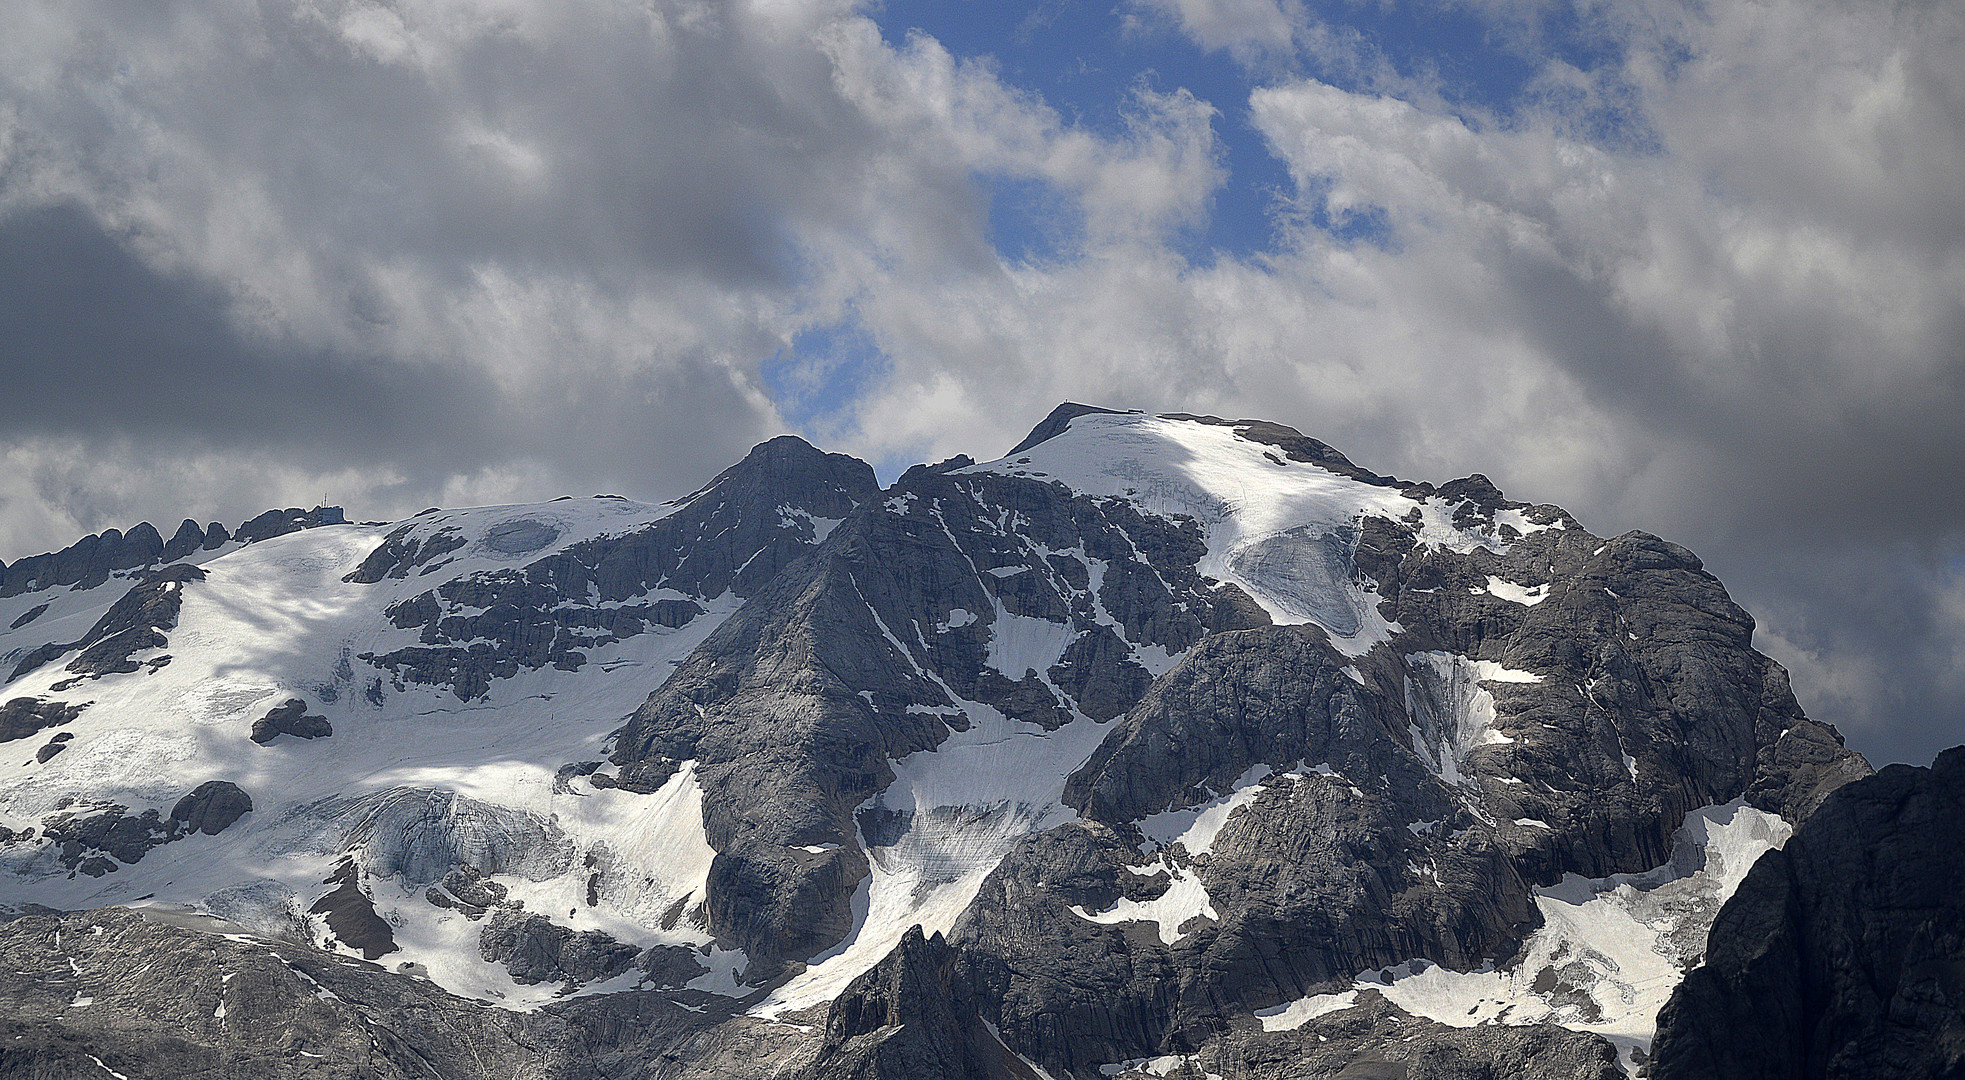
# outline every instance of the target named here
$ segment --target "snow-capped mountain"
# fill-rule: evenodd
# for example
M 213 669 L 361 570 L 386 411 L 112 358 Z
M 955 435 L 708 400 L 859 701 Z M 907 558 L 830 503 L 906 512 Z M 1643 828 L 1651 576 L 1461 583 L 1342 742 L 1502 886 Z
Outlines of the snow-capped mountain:
M 883 491 L 866 464 L 780 437 L 676 504 L 601 496 L 348 524 L 332 509 L 274 512 L 242 527 L 110 533 L 1 572 L 0 903 L 26 915 L 0 927 L 19 968 L 0 988 L 16 1009 L 17 1060 L 139 1076 L 187 1074 L 402 1076 L 1622 1076 L 1645 1067 L 1659 1009 L 1706 948 L 1706 927 L 1753 863 L 1867 764 L 1797 706 L 1780 667 L 1751 648 L 1752 621 L 1689 551 L 1642 533 L 1600 539 L 1559 507 L 1511 502 L 1479 475 L 1436 487 L 1372 474 L 1318 441 L 1276 424 L 1062 406 L 1002 460 L 917 466 Z

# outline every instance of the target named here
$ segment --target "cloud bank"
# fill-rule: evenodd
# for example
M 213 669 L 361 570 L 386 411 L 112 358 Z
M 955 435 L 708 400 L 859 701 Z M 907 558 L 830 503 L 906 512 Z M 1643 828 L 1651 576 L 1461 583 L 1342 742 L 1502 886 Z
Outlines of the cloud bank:
M 0 557 L 11 558 L 135 520 L 240 519 L 268 505 L 340 501 L 358 516 L 604 489 L 651 497 L 681 493 L 780 429 L 883 463 L 998 453 L 1060 399 L 1273 418 L 1318 435 L 1374 469 L 1436 480 L 1481 470 L 1516 497 L 1563 503 L 1601 533 L 1640 527 L 1692 545 L 1762 622 L 1759 644 L 1792 667 L 1803 704 L 1878 759 L 1924 759 L 1965 732 L 1965 273 L 1965 15 L 1953 4 L 1460 1 L 1435 7 L 1484 26 L 1533 73 L 1506 101 L 1474 94 L 1324 9 L 1278 0 L 1139 0 L 1122 11 L 1125 33 L 1175 35 L 1241 66 L 1240 92 L 1197 96 L 1170 70 L 1135 84 L 1110 124 L 1093 123 L 927 34 L 883 33 L 878 10 L 848 2 L 421 1 L 0 3 L 0 514 Z M 1191 239 L 1228 200 L 1252 198 L 1225 165 L 1224 136 L 1250 124 L 1290 177 L 1265 250 L 1196 252 Z M 1012 255 L 997 240 L 1007 212 L 1041 223 L 1047 243 Z

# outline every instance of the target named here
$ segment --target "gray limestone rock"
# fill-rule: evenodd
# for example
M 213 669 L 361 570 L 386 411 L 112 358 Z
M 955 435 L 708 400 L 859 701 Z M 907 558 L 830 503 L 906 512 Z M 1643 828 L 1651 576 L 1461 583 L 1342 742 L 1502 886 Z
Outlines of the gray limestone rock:
M 331 876 L 322 883 L 336 886 L 315 901 L 309 909 L 310 914 L 323 916 L 332 943 L 338 943 L 361 953 L 364 958 L 371 961 L 398 950 L 390 924 L 378 915 L 369 896 L 361 887 L 362 874 L 355 860 L 350 858 L 341 860 Z
M 62 752 L 67 748 L 67 744 L 73 737 L 72 733 L 62 732 L 52 737 L 49 742 L 38 750 L 35 757 L 37 763 L 44 764 Z
M 217 835 L 253 809 L 253 804 L 249 795 L 230 781 L 215 780 L 206 782 L 183 797 L 173 806 L 168 819 L 170 824 L 188 834 L 194 832 L 210 835 Z
M 126 532 L 113 529 L 88 536 L 59 551 L 25 557 L 10 565 L 0 563 L 0 598 L 61 586 L 88 589 L 145 567 L 173 563 L 199 550 L 215 550 L 234 537 L 218 522 L 202 530 L 187 518 L 167 543 L 153 525 L 143 521 Z M 318 507 L 309 512 L 296 509 L 268 511 L 240 527 L 241 539 L 249 541 L 345 520 L 339 507 Z
M 1461 1029 L 1407 1016 L 1375 991 L 1364 991 L 1352 1007 L 1314 1020 L 1292 1031 L 1231 1034 L 1195 1056 L 1184 1072 L 1197 1079 L 1205 1074 L 1272 1078 L 1276 1080 L 1621 1080 L 1625 1076 L 1612 1045 L 1600 1037 L 1547 1024 L 1517 1026 L 1491 1024 Z M 1115 1074 L 1123 1080 L 1149 1075 L 1137 1069 Z
M 108 609 L 79 641 L 62 644 L 52 643 L 30 653 L 18 663 L 8 681 L 12 681 L 42 665 L 77 649 L 81 651 L 67 666 L 67 670 L 83 678 L 99 678 L 103 675 L 136 672 L 141 666 L 134 658 L 135 653 L 168 645 L 164 632 L 175 627 L 181 605 L 181 591 L 184 583 L 204 580 L 206 572 L 191 564 L 174 564 L 154 573 L 129 590 Z
M 517 979 L 577 986 L 639 968 L 650 991 L 570 997 L 529 1014 L 482 1009 L 375 966 L 323 958 L 306 970 L 337 998 L 281 985 L 266 1015 L 322 1008 L 353 1075 L 387 1076 L 413 1053 L 425 1075 L 935 1077 L 1368 1077 L 1608 1080 L 1617 1065 L 1602 1038 L 1544 1025 L 1455 1029 L 1405 1015 L 1376 992 L 1292 1031 L 1263 1031 L 1257 1015 L 1403 961 L 1465 970 L 1506 961 L 1541 919 L 1533 890 L 1573 873 L 1596 878 L 1666 865 L 1688 811 L 1738 799 L 1788 818 L 1864 827 L 1867 764 L 1797 706 L 1784 671 L 1752 648 L 1753 621 L 1686 549 L 1640 532 L 1599 539 L 1559 508 L 1514 502 L 1479 474 L 1436 487 L 1373 474 L 1314 438 L 1262 421 L 1188 417 L 1250 442 L 1264 469 L 1321 470 L 1371 486 L 1373 510 L 1224 549 L 1210 500 L 1091 497 L 1039 476 L 977 471 L 966 456 L 913 468 L 882 492 L 866 464 L 776 438 L 647 526 L 568 544 L 551 510 L 517 512 L 484 530 L 431 511 L 392 530 L 346 581 L 373 589 L 389 645 L 342 657 L 350 699 L 314 695 L 328 708 L 384 706 L 388 687 L 433 686 L 475 702 L 505 678 L 534 672 L 554 710 L 582 698 L 553 684 L 635 637 L 724 618 L 613 734 L 552 777 L 554 810 L 700 793 L 703 836 L 715 853 L 692 923 L 749 961 L 739 979 L 759 991 L 827 958 L 867 920 L 872 868 L 908 867 L 919 895 L 959 879 L 982 884 L 944 936 L 914 932 L 828 1006 L 821 1031 L 742 1016 L 740 1000 L 688 989 L 704 957 L 680 944 L 646 950 L 521 907 L 499 882 L 570 874 L 587 847 L 589 905 L 608 891 L 585 836 L 547 816 L 422 788 L 367 790 L 292 809 L 285 821 L 339 861 L 310 904 L 338 944 L 400 962 L 379 890 L 421 897 Z M 1823 985 L 1848 992 L 1852 969 L 1888 1003 L 1836 1012 L 1947 1048 L 1955 946 L 1944 905 L 1907 886 L 1862 900 L 1935 914 L 1911 934 L 1862 931 Z M 233 843 L 250 798 L 217 781 L 160 810 L 84 801 L 45 818 L 9 850 L 98 877 L 173 839 Z M 152 987 L 93 1026 L 63 1014 L 20 1041 L 22 1068 L 66 1069 L 81 1045 L 129 1076 L 139 1050 L 191 1069 L 287 1075 L 209 1023 L 169 1027 L 169 998 Z M 1065 805 L 925 803 L 893 782 L 953 737 L 993 748 L 1005 729 L 1056 752 Z M 1762 863 L 1744 889 L 1782 914 L 1735 914 L 1698 1011 L 1711 1026 L 1794 975 L 1776 945 L 1754 954 L 1743 931 L 1786 926 L 1817 842 L 1797 838 L 1779 878 Z M 20 673 L 79 651 L 77 676 L 134 672 L 175 623 L 175 588 L 198 573 L 181 563 L 129 592 L 83 640 L 21 650 Z M 135 575 L 123 563 L 219 549 L 233 534 L 187 523 L 166 543 L 144 525 L 4 568 L 0 594 Z M 34 736 L 75 707 L 20 697 L 0 708 L 0 730 Z M 339 512 L 270 511 L 237 530 L 245 543 L 340 519 Z M 328 732 L 297 697 L 254 725 L 254 739 Z M 115 931 L 131 970 L 184 944 L 147 924 Z M 1917 1064 L 1912 1039 L 1859 1034 L 1847 1061 Z M 1098 408 L 1064 405 L 1011 453 L 1031 453 Z M 409 584 L 466 556 L 505 564 L 425 588 Z M 21 973 L 69 970 L 27 938 Z M 1462 532 L 1445 545 L 1419 527 L 1445 516 Z M 0 971 L 0 992 L 27 996 L 25 977 Z M 1878 857 L 1912 850 L 1885 828 Z M 1164 917 L 1120 909 L 1166 901 Z
M 205 531 L 194 521 L 187 518 L 182 521 L 170 540 L 164 544 L 160 556 L 160 561 L 168 563 L 177 561 L 199 550 L 205 542 Z
M 323 716 L 307 714 L 305 700 L 298 698 L 290 698 L 273 708 L 264 716 L 253 722 L 249 736 L 253 742 L 264 745 L 283 735 L 291 735 L 304 740 L 332 736 L 332 724 Z
M 543 916 L 503 906 L 492 914 L 477 939 L 480 955 L 487 961 L 504 964 L 518 983 L 560 982 L 575 986 L 620 974 L 632 967 L 641 950 L 622 943 L 601 931 L 576 932 L 555 924 Z
M 75 704 L 39 698 L 17 697 L 0 706 L 0 742 L 28 738 L 48 728 L 61 726 L 71 722 L 87 707 L 88 703 Z
M 464 864 L 449 872 L 439 885 L 432 886 L 426 892 L 426 899 L 435 906 L 457 910 L 474 921 L 503 904 L 508 892 L 505 886 L 485 878 L 477 868 Z
M 347 522 L 341 507 L 318 506 L 309 511 L 293 508 L 268 510 L 242 524 L 232 532 L 230 539 L 243 543 L 251 543 L 314 527 L 341 524 Z
M 1945 751 L 1929 769 L 1897 765 L 1834 790 L 1785 845 L 1759 859 L 1712 926 L 1705 964 L 1689 973 L 1661 1013 L 1650 1075 L 1656 1080 L 1767 1080 L 1804 1077 L 1834 1080 L 1965 1077 L 1965 858 L 1965 747 Z
M 51 605 L 47 603 L 42 603 L 31 608 L 16 618 L 10 625 L 9 629 L 18 629 L 30 623 L 47 611 Z
M 891 954 L 852 983 L 827 1009 L 823 1042 L 815 1061 L 800 1076 L 800 1080 L 1026 1080 L 1036 1075 L 979 1020 L 952 979 L 956 955 L 939 934 L 926 938 L 917 926 L 909 930 Z
M 432 1076 L 510 1080 L 533 1075 L 546 1052 L 525 1036 L 522 1019 L 450 997 L 429 984 L 300 946 L 271 940 L 247 941 L 178 928 L 125 911 L 107 910 L 86 913 L 29 915 L 0 925 L 0 1014 L 0 1076 L 104 1078 L 112 1071 L 133 1080 L 172 1080 L 190 1076 L 386 1080 L 425 1080 Z
M 167 818 L 156 807 L 132 815 L 126 806 L 115 804 L 85 804 L 44 817 L 40 835 L 56 848 L 58 861 L 66 868 L 98 876 L 115 871 L 118 864 L 137 864 L 151 849 L 199 833 L 215 836 L 252 809 L 251 797 L 230 781 L 208 781 L 176 801 Z M 59 735 L 53 747 L 66 744 Z
M 575 672 L 587 663 L 589 653 L 651 630 L 683 627 L 707 611 L 702 602 L 727 593 L 748 598 L 813 549 L 825 529 L 878 491 L 870 467 L 848 457 L 823 453 L 793 436 L 766 441 L 703 489 L 677 502 L 674 513 L 640 530 L 569 545 L 523 567 L 472 575 L 395 604 L 386 611 L 395 627 L 419 629 L 419 644 L 381 654 L 365 653 L 358 657 L 388 672 L 399 683 L 446 685 L 463 701 L 483 697 L 494 680 L 549 666 Z M 456 531 L 414 520 L 392 532 L 346 580 L 370 584 L 420 573 L 466 542 Z M 485 544 L 506 554 L 523 554 L 552 544 L 543 521 L 524 519 L 494 525 Z M 648 596 L 660 589 L 674 590 L 698 600 Z
M 94 877 L 113 871 L 118 863 L 129 865 L 139 862 L 149 850 L 176 838 L 174 831 L 162 818 L 158 810 L 152 808 L 132 816 L 126 806 L 112 804 L 91 806 L 76 810 L 58 812 L 42 819 L 42 837 L 56 847 L 60 863 L 72 871 L 79 868 Z M 103 854 L 113 858 L 115 863 L 102 858 Z

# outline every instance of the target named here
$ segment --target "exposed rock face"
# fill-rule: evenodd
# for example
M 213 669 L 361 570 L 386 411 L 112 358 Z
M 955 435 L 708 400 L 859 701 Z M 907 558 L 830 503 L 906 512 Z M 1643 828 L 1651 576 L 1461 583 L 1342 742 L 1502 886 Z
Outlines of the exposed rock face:
M 989 1032 L 950 980 L 955 957 L 940 934 L 926 939 L 918 927 L 909 930 L 891 954 L 853 983 L 827 1010 L 824 1041 L 817 1060 L 805 1075 L 810 1080 L 871 1080 L 876 1077 L 933 1080 L 1029 1077 L 1035 1074 Z
M 440 885 L 432 886 L 427 895 L 429 902 L 436 906 L 455 909 L 474 920 L 482 918 L 489 910 L 502 904 L 508 892 L 505 886 L 486 879 L 474 866 L 460 866 L 446 875 Z
M 1674 832 L 1690 809 L 1740 798 L 1795 816 L 1867 766 L 1799 712 L 1780 668 L 1750 649 L 1751 621 L 1688 551 L 1646 534 L 1597 539 L 1558 509 L 1511 502 L 1478 476 L 1437 489 L 1385 479 L 1278 425 L 1203 420 L 1269 450 L 1271 468 L 1299 461 L 1383 491 L 1399 510 L 1266 538 L 1236 568 L 1309 625 L 1277 627 L 1240 586 L 1204 575 L 1208 529 L 1195 516 L 1142 514 L 1138 500 L 1090 497 L 1040 476 L 951 465 L 915 469 L 719 629 L 636 714 L 619 740 L 615 761 L 652 791 L 682 760 L 696 761 L 715 861 L 707 910 L 716 929 L 747 950 L 755 977 L 837 942 L 870 856 L 922 832 L 921 806 L 887 816 L 876 796 L 895 781 L 889 764 L 983 723 L 969 703 L 1051 728 L 1076 715 L 1112 724 L 1061 795 L 1085 820 L 1013 844 L 949 935 L 964 977 L 1008 1042 L 1054 1072 L 1205 1046 L 1234 1017 L 1417 956 L 1463 971 L 1508 952 L 1537 921 L 1531 890 L 1563 876 L 1638 873 L 1671 861 Z M 1240 792 L 1251 795 L 1206 853 L 1172 851 L 1142 833 L 1142 821 Z M 1055 633 L 1064 645 L 1041 669 L 1001 671 L 1011 634 Z M 1207 913 L 1153 924 L 1075 914 L 1178 909 L 1182 897 L 1205 897 Z M 1330 639 L 1361 634 L 1375 616 L 1399 628 L 1387 646 L 1346 654 Z M 1464 547 L 1441 544 L 1431 506 L 1443 506 Z M 1181 493 L 1180 504 L 1210 513 L 1205 497 Z M 1179 657 L 1158 679 L 1145 664 Z
M 530 1012 L 512 1012 L 447 994 L 427 981 L 289 942 L 239 935 L 238 928 L 199 919 L 209 930 L 183 929 L 162 917 L 113 909 L 69 914 L 36 913 L 0 925 L 0 1075 L 86 1079 L 115 1072 L 134 1080 L 174 1080 L 196 1076 L 320 1080 L 506 1080 L 676 1077 L 693 1080 L 799 1070 L 812 1055 L 797 1029 L 731 1017 L 726 1011 L 694 1011 L 652 992 L 570 1000 Z
M 630 969 L 641 950 L 617 941 L 600 930 L 576 933 L 541 916 L 507 908 L 493 914 L 479 936 L 479 950 L 484 959 L 504 964 L 518 983 L 525 984 L 553 981 L 574 985 L 608 978 Z
M 208 835 L 217 835 L 254 808 L 250 796 L 230 781 L 208 781 L 185 796 L 174 805 L 169 817 L 170 822 L 181 827 L 185 833 L 196 832 Z
M 61 865 L 96 878 L 115 871 L 118 865 L 135 865 L 152 849 L 198 833 L 214 837 L 253 809 L 250 796 L 230 781 L 208 781 L 178 800 L 166 818 L 155 807 L 133 815 L 122 805 L 96 805 L 58 812 L 42 820 L 42 837 L 57 846 Z
M 316 526 L 346 523 L 340 507 L 317 507 L 308 512 L 298 509 L 270 510 L 241 525 L 235 534 L 216 522 L 203 529 L 189 519 L 182 522 L 169 542 L 164 541 L 155 526 L 145 521 L 125 532 L 114 529 L 87 536 L 60 551 L 24 557 L 10 566 L 0 562 L 0 598 L 62 586 L 90 590 L 122 572 L 176 562 L 199 551 L 215 551 L 230 541 L 248 543 Z
M 175 564 L 153 574 L 143 583 L 132 588 L 103 615 L 83 638 L 71 643 L 46 645 L 22 658 L 9 678 L 10 682 L 71 651 L 80 650 L 67 666 L 67 670 L 85 678 L 99 678 L 103 675 L 136 672 L 140 666 L 133 656 L 139 652 L 168 645 L 164 631 L 175 627 L 181 606 L 181 590 L 184 583 L 204 580 L 205 571 L 188 564 Z
M 360 953 L 366 960 L 374 960 L 397 950 L 390 924 L 378 915 L 368 894 L 360 886 L 361 872 L 354 859 L 345 859 L 324 883 L 336 888 L 319 898 L 309 909 L 309 914 L 322 916 L 330 934 L 329 944 L 337 944 Z
M 66 745 L 73 737 L 72 733 L 62 732 L 52 737 L 49 742 L 39 749 L 36 754 L 36 762 L 44 764 L 66 749 Z
M 379 655 L 360 656 L 403 682 L 448 686 L 462 701 L 483 697 L 493 680 L 545 666 L 578 672 L 592 652 L 655 628 L 680 628 L 706 612 L 705 601 L 728 593 L 748 598 L 821 539 L 821 533 L 878 492 L 871 468 L 849 457 L 822 453 L 794 437 L 782 437 L 761 445 L 704 489 L 680 501 L 679 511 L 629 535 L 576 543 L 522 568 L 469 575 L 392 605 L 386 612 L 395 627 L 420 630 L 420 644 Z M 466 541 L 455 528 L 418 519 L 392 532 L 347 580 L 372 583 L 433 573 L 458 556 Z M 485 545 L 503 554 L 523 554 L 551 543 L 558 533 L 542 519 L 507 521 L 483 539 Z
M 1374 991 L 1365 991 L 1356 1006 L 1313 1021 L 1294 1031 L 1256 1034 L 1224 1040 L 1223 1044 L 1191 1059 L 1188 1075 L 1239 1075 L 1292 1080 L 1620 1080 L 1626 1076 L 1610 1046 L 1602 1040 L 1551 1024 L 1454 1027 L 1427 1021 L 1413 1021 Z M 1121 1078 L 1137 1078 L 1155 1074 L 1143 1068 L 1118 1072 Z
M 30 915 L 0 925 L 0 948 L 9 958 L 0 980 L 0 1075 L 79 1077 L 119 1074 L 137 1080 L 192 1076 L 380 1078 L 525 1076 L 538 1055 L 516 1038 L 521 1026 L 508 1015 L 455 1002 L 429 985 L 293 945 L 236 941 L 152 922 L 129 912 L 103 911 L 79 915 Z
M 304 740 L 332 736 L 332 724 L 323 716 L 306 714 L 307 704 L 303 699 L 291 698 L 271 710 L 263 717 L 253 722 L 250 738 L 255 742 L 263 745 L 271 742 L 281 735 L 291 735 Z
M 13 699 L 0 706 L 0 742 L 28 738 L 47 728 L 61 726 L 74 720 L 86 706 L 42 699 L 21 697 Z
M 1253 1077 L 1321 1080 L 1622 1080 L 1615 1052 L 1603 1041 L 1552 1025 L 1455 1027 L 1413 1019 L 1369 990 L 1360 1003 L 1290 1031 L 1237 1033 L 1196 1054 L 1133 1060 L 1101 1070 L 1101 1075 L 1123 1077 Z M 984 1078 L 1027 1080 L 1039 1075 L 1033 1064 L 1010 1049 L 992 1024 L 980 1019 L 956 972 L 960 955 L 938 936 L 928 938 L 912 929 L 888 957 L 852 984 L 828 1007 L 824 1039 L 815 1062 L 802 1076 L 808 1080 L 853 1080 L 902 1077 L 908 1080 L 962 1080 Z
M 239 526 L 231 535 L 232 540 L 242 543 L 251 543 L 322 525 L 344 524 L 346 520 L 340 507 L 317 507 L 309 511 L 294 508 L 269 510 Z
M 9 628 L 17 630 L 38 618 L 49 609 L 50 604 L 44 603 L 33 607 L 15 618 Z
M 1781 850 L 1769 853 L 1755 865 L 1712 927 L 1706 964 L 1689 973 L 1661 1014 L 1652 1077 L 1658 1080 L 1794 1078 L 1925 1078 L 1965 1076 L 1965 876 L 1965 746 L 1942 753 L 1929 769 L 1898 765 L 1834 791 Z

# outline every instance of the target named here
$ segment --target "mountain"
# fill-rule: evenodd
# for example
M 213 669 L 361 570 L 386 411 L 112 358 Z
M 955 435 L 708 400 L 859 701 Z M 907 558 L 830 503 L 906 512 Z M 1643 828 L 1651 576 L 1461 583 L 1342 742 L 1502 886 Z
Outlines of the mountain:
M 1708 959 L 1686 976 L 1661 1015 L 1655 1076 L 1663 1080 L 1756 1080 L 1795 1076 L 1858 1080 L 1965 1077 L 1965 847 L 1965 747 L 1942 753 L 1929 769 L 1899 764 L 1838 790 L 1797 830 L 1788 845 L 1758 861 L 1716 918 Z
M 1559 507 L 1512 502 L 1480 475 L 1436 486 L 1378 475 L 1281 424 L 1063 405 L 1001 460 L 916 466 L 884 490 L 866 464 L 783 436 L 672 505 L 608 497 L 425 513 L 396 524 L 346 524 L 332 508 L 152 543 L 148 526 L 14 564 L 0 576 L 0 743 L 0 900 L 18 916 L 0 926 L 0 1075 L 590 1077 L 1616 1077 L 1646 1067 L 1657 1011 L 1706 950 L 1706 928 L 1755 862 L 1868 765 L 1798 707 L 1780 666 L 1751 648 L 1753 622 L 1688 550 L 1642 532 L 1601 539 Z

